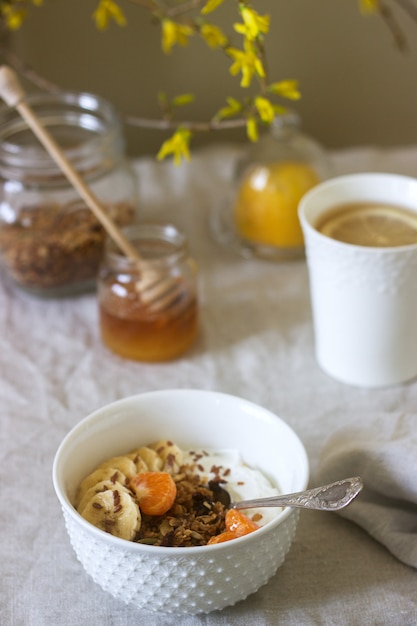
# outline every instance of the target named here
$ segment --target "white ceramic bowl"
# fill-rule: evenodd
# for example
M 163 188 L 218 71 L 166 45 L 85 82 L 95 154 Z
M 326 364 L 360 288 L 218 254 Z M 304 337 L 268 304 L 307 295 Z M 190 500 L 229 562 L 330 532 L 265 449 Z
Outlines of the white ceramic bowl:
M 150 392 L 120 400 L 100 409 L 84 419 L 69 432 L 56 453 L 53 469 L 54 487 L 62 508 L 71 543 L 79 560 L 94 581 L 116 598 L 141 609 L 164 613 L 191 614 L 205 613 L 231 605 L 255 592 L 271 578 L 284 560 L 294 536 L 298 515 L 295 509 L 285 509 L 272 521 L 259 530 L 235 540 L 204 547 L 159 547 L 140 544 L 117 538 L 94 527 L 78 514 L 71 503 L 80 481 L 102 461 L 158 439 L 171 439 L 183 448 L 238 449 L 248 466 L 259 469 L 273 481 L 282 492 L 300 491 L 307 486 L 309 474 L 306 452 L 299 439 L 286 423 L 269 411 L 241 398 L 211 391 L 178 389 Z

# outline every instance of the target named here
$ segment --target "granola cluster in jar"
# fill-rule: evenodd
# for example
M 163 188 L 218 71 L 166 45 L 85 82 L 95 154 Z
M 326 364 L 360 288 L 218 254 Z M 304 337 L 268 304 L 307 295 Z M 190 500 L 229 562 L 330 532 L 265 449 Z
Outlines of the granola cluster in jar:
M 0 229 L 0 258 L 3 266 L 13 280 L 26 290 L 56 294 L 60 290 L 67 291 L 72 285 L 79 291 L 91 288 L 95 283 L 103 253 L 106 236 L 104 229 L 90 210 L 79 201 L 62 206 L 49 204 L 22 208 L 19 212 L 18 219 L 9 224 L 3 223 Z M 135 206 L 127 202 L 120 202 L 104 206 L 112 220 L 118 225 L 122 227 L 133 223 L 135 218 Z

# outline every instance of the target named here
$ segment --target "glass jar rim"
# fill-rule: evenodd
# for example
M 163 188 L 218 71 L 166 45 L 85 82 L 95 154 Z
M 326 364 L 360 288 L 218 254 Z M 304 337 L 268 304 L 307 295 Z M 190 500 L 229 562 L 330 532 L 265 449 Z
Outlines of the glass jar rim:
M 53 136 L 55 130 L 59 136 L 54 138 L 76 169 L 87 172 L 98 167 L 98 161 L 113 160 L 121 157 L 124 151 L 124 140 L 121 121 L 113 105 L 103 97 L 84 91 L 62 91 L 51 93 L 33 93 L 28 95 L 27 101 L 46 128 Z M 17 111 L 5 105 L 0 105 L 0 175 L 5 179 L 23 179 L 29 175 L 36 179 L 57 174 L 60 170 L 52 158 L 32 132 Z
M 287 109 L 284 113 L 276 115 L 273 120 L 271 126 L 271 131 L 272 135 L 279 134 L 283 131 L 294 130 L 300 130 L 301 124 L 301 119 L 298 113 L 291 109 Z
M 185 234 L 172 224 L 164 224 L 145 223 L 132 225 L 122 228 L 122 232 L 135 247 L 141 256 L 139 260 L 127 257 L 109 236 L 106 241 L 104 258 L 103 262 L 108 264 L 115 269 L 129 271 L 136 268 L 163 267 L 173 266 L 187 255 L 187 240 Z

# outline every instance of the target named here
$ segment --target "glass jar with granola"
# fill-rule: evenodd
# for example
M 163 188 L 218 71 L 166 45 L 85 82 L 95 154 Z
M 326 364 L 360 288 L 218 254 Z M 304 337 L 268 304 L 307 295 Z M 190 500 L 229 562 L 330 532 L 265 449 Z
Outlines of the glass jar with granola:
M 37 296 L 56 297 L 72 295 L 95 288 L 97 272 L 104 248 L 105 234 L 102 227 L 26 124 L 15 110 L 0 106 L 0 260 L 3 273 L 23 289 Z M 75 168 L 102 203 L 112 219 L 121 227 L 135 221 L 137 207 L 136 178 L 125 157 L 125 144 L 121 123 L 111 104 L 98 96 L 86 93 L 35 94 L 28 97 L 29 104 Z

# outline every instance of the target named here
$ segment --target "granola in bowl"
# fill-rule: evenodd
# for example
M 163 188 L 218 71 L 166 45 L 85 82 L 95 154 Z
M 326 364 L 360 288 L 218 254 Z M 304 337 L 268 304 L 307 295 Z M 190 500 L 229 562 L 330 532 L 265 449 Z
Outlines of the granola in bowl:
M 114 457 L 102 463 L 84 479 L 79 487 L 74 504 L 81 516 L 102 530 L 121 538 L 143 544 L 167 547 L 194 547 L 230 540 L 256 530 L 276 515 L 277 511 L 252 510 L 246 514 L 241 512 L 232 512 L 222 496 L 225 489 L 233 500 L 275 495 L 279 492 L 260 472 L 243 464 L 237 452 L 233 450 L 218 451 L 192 450 L 184 452 L 173 442 L 165 440 L 152 443 L 120 456 Z

